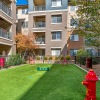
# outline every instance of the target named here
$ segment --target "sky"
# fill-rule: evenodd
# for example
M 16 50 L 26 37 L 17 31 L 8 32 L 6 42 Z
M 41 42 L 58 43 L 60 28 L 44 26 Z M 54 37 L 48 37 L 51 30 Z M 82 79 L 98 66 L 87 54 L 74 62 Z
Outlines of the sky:
M 24 5 L 28 4 L 27 0 L 15 0 L 18 2 L 15 4 L 20 5 Z

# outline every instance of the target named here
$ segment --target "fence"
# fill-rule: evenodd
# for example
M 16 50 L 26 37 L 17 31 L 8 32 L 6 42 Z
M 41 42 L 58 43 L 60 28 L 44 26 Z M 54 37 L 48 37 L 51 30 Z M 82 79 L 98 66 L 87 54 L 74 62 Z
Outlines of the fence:
M 91 61 L 92 61 L 91 67 L 89 67 L 88 68 L 89 61 L 87 64 L 86 58 L 88 57 L 79 57 L 75 56 L 75 60 L 74 63 L 84 69 L 88 71 L 91 69 L 89 68 L 92 68 L 96 73 L 99 78 L 100 78 L 100 56 L 91 57 Z

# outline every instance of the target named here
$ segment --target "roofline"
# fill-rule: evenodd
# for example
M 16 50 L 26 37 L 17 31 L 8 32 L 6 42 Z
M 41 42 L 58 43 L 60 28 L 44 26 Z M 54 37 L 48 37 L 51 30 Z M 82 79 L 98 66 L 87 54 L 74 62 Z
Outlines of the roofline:
M 28 6 L 28 4 L 16 4 L 16 6 Z

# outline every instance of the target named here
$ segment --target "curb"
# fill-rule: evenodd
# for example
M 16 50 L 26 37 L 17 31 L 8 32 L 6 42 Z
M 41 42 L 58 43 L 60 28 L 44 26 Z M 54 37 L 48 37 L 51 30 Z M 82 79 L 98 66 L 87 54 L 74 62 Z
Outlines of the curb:
M 86 72 L 89 72 L 76 64 L 73 65 L 75 65 L 79 68 Z M 100 77 L 98 77 L 99 79 L 100 81 Z
M 8 68 L 4 68 L 0 70 L 1 71 L 3 71 L 9 69 L 20 67 L 28 64 L 21 64 L 23 65 L 12 66 Z

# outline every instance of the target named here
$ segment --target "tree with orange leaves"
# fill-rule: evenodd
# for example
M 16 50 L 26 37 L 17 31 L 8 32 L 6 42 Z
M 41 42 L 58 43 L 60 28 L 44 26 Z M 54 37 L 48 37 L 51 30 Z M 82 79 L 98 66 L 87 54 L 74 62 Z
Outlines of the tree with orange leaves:
M 15 38 L 17 48 L 17 52 L 21 54 L 22 56 L 23 54 L 23 58 L 25 56 L 26 52 L 31 53 L 35 53 L 33 52 L 34 50 L 34 49 L 38 48 L 38 44 L 37 46 L 34 42 L 35 38 L 35 35 L 31 34 L 32 35 L 26 35 L 19 33 L 18 33 Z

